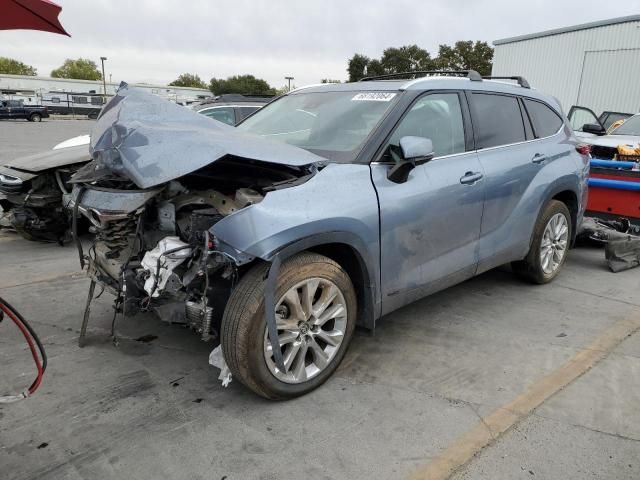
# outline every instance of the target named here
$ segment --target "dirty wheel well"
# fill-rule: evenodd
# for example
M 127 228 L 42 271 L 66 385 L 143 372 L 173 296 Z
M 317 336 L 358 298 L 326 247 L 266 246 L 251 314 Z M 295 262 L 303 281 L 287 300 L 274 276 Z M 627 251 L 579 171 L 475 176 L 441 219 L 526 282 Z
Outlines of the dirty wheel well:
M 321 254 L 337 262 L 348 274 L 354 286 L 356 292 L 358 307 L 358 325 L 368 326 L 367 316 L 372 315 L 372 308 L 367 287 L 369 283 L 368 274 L 363 261 L 357 251 L 347 244 L 339 243 L 331 243 L 311 247 L 309 251 Z
M 350 278 L 356 292 L 356 296 L 358 307 L 357 325 L 370 329 L 374 329 L 374 307 L 372 287 L 369 276 L 370 274 L 363 259 L 360 255 L 354 248 L 347 244 L 341 243 L 327 243 L 310 247 L 306 251 L 317 253 L 325 256 L 333 260 L 341 266 L 346 272 Z M 257 264 L 264 261 L 257 259 L 243 266 L 238 269 L 239 278 L 243 276 Z
M 575 193 L 569 190 L 565 190 L 557 194 L 553 198 L 554 200 L 558 200 L 566 205 L 571 215 L 572 227 L 572 245 L 577 233 L 578 200 Z

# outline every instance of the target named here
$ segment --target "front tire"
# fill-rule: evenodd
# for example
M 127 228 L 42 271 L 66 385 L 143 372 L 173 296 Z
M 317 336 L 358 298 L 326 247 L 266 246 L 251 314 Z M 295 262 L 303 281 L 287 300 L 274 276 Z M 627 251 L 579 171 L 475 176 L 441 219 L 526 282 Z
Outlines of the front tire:
M 559 273 L 566 260 L 572 236 L 572 226 L 571 215 L 566 205 L 558 200 L 551 200 L 544 208 L 535 226 L 533 238 L 529 253 L 524 260 L 512 263 L 512 267 L 516 274 L 522 278 L 536 284 L 545 284 L 551 282 Z
M 303 252 L 284 261 L 279 273 L 275 297 L 276 319 L 278 327 L 278 336 L 287 372 L 280 372 L 275 365 L 264 317 L 264 289 L 268 268 L 266 264 L 258 265 L 244 275 L 232 293 L 225 310 L 221 326 L 221 343 L 226 362 L 235 378 L 259 395 L 269 399 L 286 399 L 303 395 L 318 387 L 328 379 L 341 362 L 354 332 L 357 313 L 357 304 L 355 291 L 349 276 L 336 262 L 324 256 L 309 252 Z

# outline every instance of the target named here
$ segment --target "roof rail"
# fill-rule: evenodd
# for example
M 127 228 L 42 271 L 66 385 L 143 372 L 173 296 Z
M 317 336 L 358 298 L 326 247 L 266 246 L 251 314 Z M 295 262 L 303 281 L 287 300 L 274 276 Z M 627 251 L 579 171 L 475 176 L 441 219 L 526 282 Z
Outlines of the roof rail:
M 531 88 L 529 83 L 528 82 L 524 77 L 520 76 L 484 76 L 481 78 L 485 79 L 494 80 L 513 80 L 517 81 L 518 85 L 524 88 L 530 89 Z
M 414 79 L 419 77 L 434 76 L 451 76 L 466 77 L 473 81 L 482 81 L 482 77 L 476 70 L 449 70 L 447 71 L 444 70 L 440 71 L 411 71 L 365 77 L 358 81 L 367 81 L 391 79 Z
M 215 97 L 217 100 L 222 101 L 228 100 L 229 101 L 233 101 L 249 99 L 260 98 L 272 98 L 276 95 L 272 94 L 240 94 L 233 93 L 229 94 L 221 94 Z

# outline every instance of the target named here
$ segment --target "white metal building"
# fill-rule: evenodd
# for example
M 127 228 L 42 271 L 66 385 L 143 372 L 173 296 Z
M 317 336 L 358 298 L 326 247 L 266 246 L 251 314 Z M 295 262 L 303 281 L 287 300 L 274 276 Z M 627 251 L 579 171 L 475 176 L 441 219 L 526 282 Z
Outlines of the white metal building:
M 527 79 L 532 87 L 557 97 L 561 101 L 566 114 L 572 105 L 581 105 L 591 108 L 598 115 L 603 111 L 613 111 L 633 113 L 640 112 L 640 15 L 633 15 L 493 41 L 495 48 L 492 75 L 497 76 L 521 75 Z
M 40 103 L 46 94 L 57 92 L 66 92 L 80 94 L 103 94 L 103 81 L 97 81 L 69 79 L 47 77 L 0 74 L 0 96 L 8 98 L 21 98 L 27 103 Z M 186 105 L 213 96 L 209 90 L 197 88 L 142 84 L 130 84 L 136 87 L 141 88 L 172 101 Z M 106 91 L 108 97 L 114 95 L 119 83 L 106 82 Z

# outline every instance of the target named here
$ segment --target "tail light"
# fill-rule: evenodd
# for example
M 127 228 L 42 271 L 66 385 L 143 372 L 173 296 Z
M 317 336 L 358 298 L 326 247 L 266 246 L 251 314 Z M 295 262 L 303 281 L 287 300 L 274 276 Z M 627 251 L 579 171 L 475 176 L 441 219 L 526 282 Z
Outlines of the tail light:
M 588 155 L 591 153 L 592 147 L 591 145 L 585 144 L 580 144 L 576 146 L 576 151 L 582 155 Z

